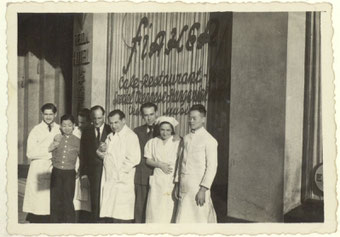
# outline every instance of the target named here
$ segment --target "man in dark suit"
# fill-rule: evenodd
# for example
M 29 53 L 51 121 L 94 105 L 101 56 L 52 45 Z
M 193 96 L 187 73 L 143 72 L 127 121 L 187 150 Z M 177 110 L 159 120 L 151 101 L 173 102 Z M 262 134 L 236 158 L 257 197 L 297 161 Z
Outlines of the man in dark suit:
M 145 215 L 147 199 L 149 188 L 149 176 L 153 173 L 153 168 L 147 165 L 144 156 L 144 148 L 148 140 L 158 135 L 158 130 L 155 126 L 155 122 L 157 117 L 157 106 L 154 104 L 149 102 L 141 105 L 140 111 L 146 123 L 145 124 L 134 129 L 134 131 L 137 135 L 139 139 L 141 151 L 141 160 L 140 164 L 136 166 L 135 179 L 135 197 L 136 195 L 135 204 L 135 209 L 134 213 L 135 223 L 145 223 Z
M 109 125 L 105 124 L 104 120 L 105 118 L 105 111 L 102 106 L 97 105 L 91 108 L 91 113 L 92 125 L 85 129 L 84 130 L 81 137 L 80 148 L 80 169 L 81 183 L 82 187 L 90 187 L 91 206 L 92 212 L 92 219 L 90 222 L 99 222 L 100 198 L 100 192 L 103 163 L 102 159 L 99 158 L 96 152 L 101 142 L 105 142 L 107 135 L 111 133 L 111 129 Z

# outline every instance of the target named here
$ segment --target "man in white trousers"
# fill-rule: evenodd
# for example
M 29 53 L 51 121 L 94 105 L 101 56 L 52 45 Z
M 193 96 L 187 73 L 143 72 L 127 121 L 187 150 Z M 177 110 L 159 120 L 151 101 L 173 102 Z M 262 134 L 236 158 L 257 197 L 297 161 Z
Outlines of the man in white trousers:
M 199 105 L 193 105 L 189 111 L 189 123 L 191 131 L 184 138 L 184 145 L 183 156 L 176 173 L 175 180 L 175 196 L 179 199 L 176 223 L 217 223 L 216 215 L 210 195 L 210 189 L 217 171 L 217 148 L 218 144 L 216 140 L 204 127 L 206 116 L 206 111 L 203 105 L 197 104 Z

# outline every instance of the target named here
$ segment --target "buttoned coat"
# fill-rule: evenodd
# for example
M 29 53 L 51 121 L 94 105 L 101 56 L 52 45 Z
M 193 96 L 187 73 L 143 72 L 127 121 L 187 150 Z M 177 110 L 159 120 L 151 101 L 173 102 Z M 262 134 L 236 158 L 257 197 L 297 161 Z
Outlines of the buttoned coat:
M 134 183 L 135 167 L 140 161 L 140 150 L 138 138 L 136 134 L 130 129 L 125 124 L 121 131 L 114 134 L 110 134 L 106 139 L 107 151 L 104 157 L 104 170 L 102 178 L 102 197 L 100 211 L 100 217 L 108 217 L 117 219 L 128 220 L 134 219 L 134 208 L 135 202 Z
M 183 157 L 178 170 L 177 169 L 175 180 L 180 182 L 180 197 L 177 214 L 176 223 L 216 223 L 216 215 L 210 195 L 210 189 L 216 174 L 217 168 L 217 148 L 218 144 L 214 137 L 209 134 L 203 126 L 194 133 L 190 133 L 184 137 L 184 146 Z M 197 206 L 195 198 L 201 186 L 208 189 L 205 193 L 205 202 L 203 206 Z

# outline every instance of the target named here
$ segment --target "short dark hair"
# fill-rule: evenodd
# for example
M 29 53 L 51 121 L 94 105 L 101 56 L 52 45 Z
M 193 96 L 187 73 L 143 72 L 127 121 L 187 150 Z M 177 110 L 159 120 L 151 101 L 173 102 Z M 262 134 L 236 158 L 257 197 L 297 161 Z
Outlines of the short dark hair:
M 92 113 L 97 110 L 101 110 L 103 114 L 104 115 L 105 115 L 105 111 L 103 107 L 99 105 L 96 105 L 91 108 L 91 113 Z
M 69 114 L 66 114 L 62 116 L 60 120 L 61 122 L 61 123 L 66 120 L 70 120 L 73 124 L 75 123 L 75 119 L 74 119 L 73 115 Z
M 160 129 L 160 127 L 164 124 L 169 124 L 172 130 L 171 134 L 174 135 L 175 133 L 175 132 L 174 128 L 172 124 L 166 121 L 164 121 L 160 123 L 158 127 L 159 127 L 159 131 Z
M 143 104 L 142 104 L 140 108 L 140 111 L 142 115 L 143 113 L 143 109 L 145 108 L 149 108 L 153 107 L 155 111 L 156 112 L 158 108 L 157 105 L 151 102 L 147 102 Z
M 190 109 L 189 112 L 193 111 L 197 111 L 201 113 L 201 115 L 202 113 L 205 118 L 206 114 L 206 110 L 205 107 L 201 104 L 197 104 L 193 105 Z
M 90 121 L 91 119 L 91 111 L 89 109 L 85 108 L 84 108 L 80 110 L 77 115 L 83 117 L 87 119 L 87 121 Z
M 44 113 L 44 111 L 49 109 L 53 111 L 53 113 L 56 113 L 57 111 L 57 107 L 53 104 L 51 103 L 48 103 L 44 104 L 41 108 L 41 112 Z
M 112 117 L 116 115 L 119 115 L 120 120 L 124 119 L 125 117 L 124 111 L 123 113 L 121 110 L 117 109 L 112 111 L 108 114 L 108 118 Z

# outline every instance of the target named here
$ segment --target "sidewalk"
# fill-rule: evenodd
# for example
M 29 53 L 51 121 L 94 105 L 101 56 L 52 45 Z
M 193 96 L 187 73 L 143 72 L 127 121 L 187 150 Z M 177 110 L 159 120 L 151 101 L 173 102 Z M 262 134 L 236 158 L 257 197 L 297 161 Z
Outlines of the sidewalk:
M 26 220 L 26 212 L 25 214 L 22 210 L 23 206 L 23 200 L 25 191 L 26 179 L 22 178 L 19 178 L 18 181 L 18 223 L 29 223 Z

